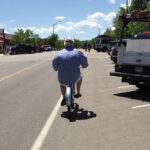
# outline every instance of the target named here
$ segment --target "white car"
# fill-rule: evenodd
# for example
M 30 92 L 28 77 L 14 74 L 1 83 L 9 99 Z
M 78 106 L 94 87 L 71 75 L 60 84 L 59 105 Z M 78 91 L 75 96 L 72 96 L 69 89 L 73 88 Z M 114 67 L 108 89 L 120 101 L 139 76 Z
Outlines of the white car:
M 47 51 L 51 51 L 52 49 L 52 47 L 51 46 L 48 46 L 44 47 L 44 50 Z

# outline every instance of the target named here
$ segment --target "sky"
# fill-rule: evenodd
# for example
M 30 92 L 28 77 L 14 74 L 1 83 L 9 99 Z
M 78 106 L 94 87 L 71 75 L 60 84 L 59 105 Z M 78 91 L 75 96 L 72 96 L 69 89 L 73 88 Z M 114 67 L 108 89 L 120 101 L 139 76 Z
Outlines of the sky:
M 46 38 L 52 34 L 54 28 L 54 33 L 58 34 L 59 39 L 63 39 L 67 37 L 72 37 L 76 39 L 83 40 L 89 40 L 95 37 L 99 34 L 103 34 L 107 28 L 113 28 L 113 18 L 117 15 L 115 14 L 119 11 L 119 7 L 125 7 L 126 0 L 0 0 L 1 2 L 0 28 L 4 28 L 6 33 L 12 34 L 21 28 L 24 30 L 28 29 L 32 30 L 34 34 L 38 34 L 42 38 Z

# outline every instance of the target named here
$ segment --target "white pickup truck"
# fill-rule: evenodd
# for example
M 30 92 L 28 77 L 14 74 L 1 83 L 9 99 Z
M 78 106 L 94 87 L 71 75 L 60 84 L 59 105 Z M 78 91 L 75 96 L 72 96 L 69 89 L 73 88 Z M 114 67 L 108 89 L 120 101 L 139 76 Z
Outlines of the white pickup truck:
M 117 62 L 115 66 L 115 72 L 111 72 L 110 74 L 111 76 L 115 76 L 122 77 L 122 82 L 127 82 L 130 84 L 135 85 L 139 88 L 143 89 L 148 88 L 146 89 L 150 88 L 150 39 L 130 39 L 132 40 L 127 40 L 126 48 L 122 43 L 121 45 L 118 49 L 118 53 Z

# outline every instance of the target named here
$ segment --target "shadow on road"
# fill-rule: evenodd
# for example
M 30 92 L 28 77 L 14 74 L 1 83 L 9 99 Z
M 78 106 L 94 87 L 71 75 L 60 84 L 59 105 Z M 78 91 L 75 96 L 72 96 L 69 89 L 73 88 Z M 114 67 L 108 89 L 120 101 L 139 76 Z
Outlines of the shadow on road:
M 148 91 L 146 91 L 138 89 L 139 90 L 134 91 L 119 93 L 113 95 L 117 96 L 124 97 L 136 100 L 145 101 L 150 102 L 150 92 Z
M 74 111 L 72 113 L 71 117 L 69 117 L 67 111 L 66 112 L 62 112 L 61 117 L 65 118 L 70 120 L 70 122 L 75 122 L 77 120 L 84 120 L 96 117 L 97 115 L 92 111 L 84 110 L 83 108 L 79 108 L 79 105 L 76 103 L 75 102 Z

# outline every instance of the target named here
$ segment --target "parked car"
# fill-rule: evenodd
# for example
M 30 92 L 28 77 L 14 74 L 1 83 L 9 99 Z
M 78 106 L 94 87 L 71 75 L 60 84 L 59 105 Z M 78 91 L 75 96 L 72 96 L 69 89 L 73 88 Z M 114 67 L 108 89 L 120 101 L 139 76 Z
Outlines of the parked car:
M 110 41 L 110 43 L 107 49 L 107 52 L 110 56 L 111 48 L 117 44 L 119 42 L 116 40 L 114 41 Z
M 114 46 L 111 47 L 111 50 L 110 55 L 111 59 L 115 64 L 117 62 L 118 50 L 119 42 L 121 41 L 117 41 Z M 122 42 L 126 47 L 126 41 L 129 39 L 124 39 L 123 38 Z
M 98 35 L 96 38 L 94 45 L 94 49 L 99 52 L 101 51 L 106 52 L 111 41 L 115 40 L 114 39 L 106 35 Z
M 110 56 L 112 61 L 115 63 L 117 62 L 117 58 L 118 44 L 120 43 L 116 42 L 115 41 L 115 45 L 111 47 Z
M 10 51 L 10 54 L 18 54 L 31 53 L 35 53 L 36 52 L 36 48 L 33 46 L 25 44 L 18 44 L 14 46 L 13 46 Z
M 134 36 L 132 39 L 150 39 L 150 32 L 143 32 L 145 33 L 140 33 Z
M 52 47 L 50 46 L 45 46 L 44 49 L 46 51 L 51 51 L 52 49 Z
M 37 48 L 37 52 L 44 52 L 45 50 L 43 46 L 38 46 Z

